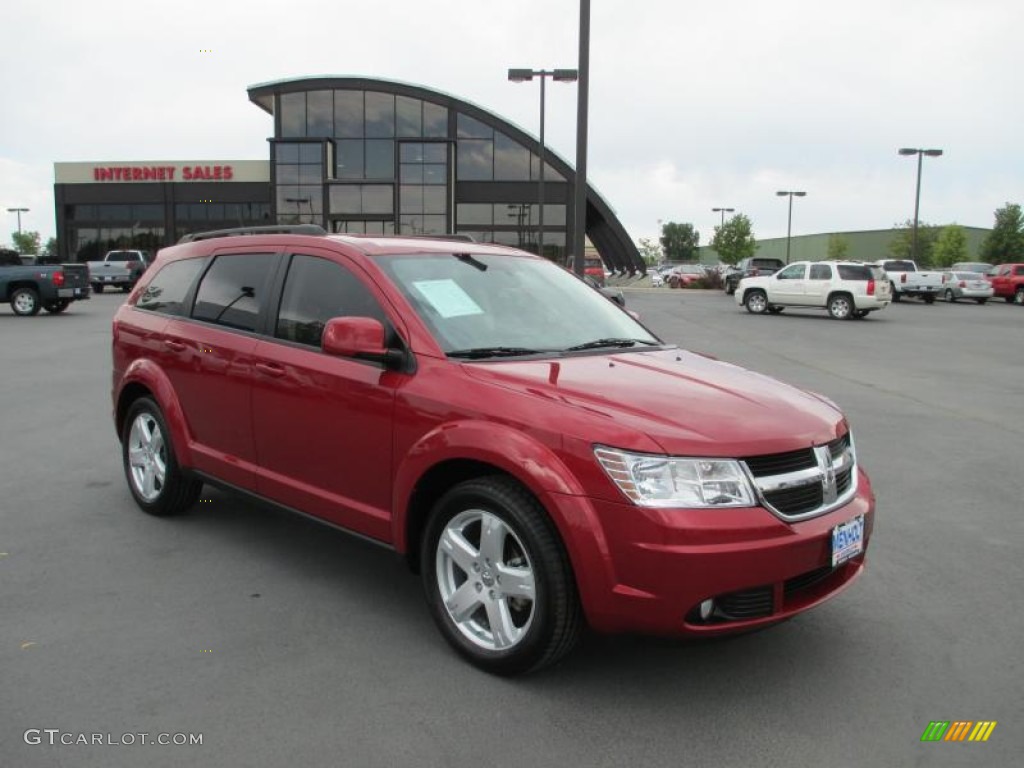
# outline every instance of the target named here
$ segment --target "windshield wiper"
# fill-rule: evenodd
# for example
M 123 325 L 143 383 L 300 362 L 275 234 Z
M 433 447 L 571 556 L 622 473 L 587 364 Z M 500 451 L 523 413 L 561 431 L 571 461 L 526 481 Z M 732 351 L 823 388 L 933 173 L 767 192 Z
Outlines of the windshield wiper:
M 538 354 L 546 350 L 542 350 L 520 347 L 499 347 L 483 347 L 455 350 L 447 353 L 447 357 L 452 357 L 474 359 L 492 357 L 501 357 L 520 356 Z
M 578 351 L 591 349 L 608 348 L 617 348 L 632 347 L 638 344 L 649 346 L 658 346 L 657 342 L 638 339 L 612 337 L 600 339 L 569 347 L 564 351 Z

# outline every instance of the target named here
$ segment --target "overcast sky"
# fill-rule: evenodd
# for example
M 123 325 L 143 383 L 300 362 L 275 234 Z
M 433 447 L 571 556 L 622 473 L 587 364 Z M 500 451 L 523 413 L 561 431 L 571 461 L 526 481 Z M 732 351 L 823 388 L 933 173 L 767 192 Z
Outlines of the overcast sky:
M 731 0 L 722 3 L 679 0 L 592 0 L 590 111 L 588 174 L 635 239 L 657 236 L 659 220 L 692 222 L 706 244 L 720 218 L 711 207 L 732 207 L 749 216 L 758 239 L 786 235 L 786 201 L 776 190 L 805 190 L 808 196 L 794 201 L 793 234 L 888 228 L 913 216 L 916 159 L 897 156 L 899 146 L 944 149 L 942 158 L 925 158 L 920 213 L 922 222 L 990 227 L 994 210 L 1008 202 L 1024 202 L 1024 163 L 1021 150 L 1024 5 L 1020 0 Z M 246 98 L 251 84 L 307 75 L 357 75 L 403 81 L 450 93 L 538 134 L 539 86 L 507 82 L 508 67 L 577 67 L 579 0 L 293 0 L 283 3 L 189 0 L 161 3 L 133 0 L 38 0 L 6 3 L 0 11 L 3 114 L 0 124 L 0 207 L 29 207 L 21 226 L 41 232 L 44 241 L 54 234 L 53 163 L 66 161 L 213 160 L 267 159 L 273 120 Z M 552 83 L 547 87 L 547 142 L 572 165 L 575 161 L 576 85 Z M 0 243 L 17 227 L 14 213 L 6 215 Z

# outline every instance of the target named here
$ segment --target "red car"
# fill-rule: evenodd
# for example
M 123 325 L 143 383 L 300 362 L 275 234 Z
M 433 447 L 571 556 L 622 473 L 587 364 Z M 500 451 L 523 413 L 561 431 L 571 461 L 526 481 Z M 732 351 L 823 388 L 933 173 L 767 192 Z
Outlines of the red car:
M 184 512 L 198 500 L 204 483 L 232 488 L 325 521 L 396 550 L 421 577 L 430 611 L 443 636 L 464 658 L 491 672 L 514 675 L 552 663 L 570 650 L 585 624 L 598 631 L 714 636 L 777 623 L 833 597 L 862 573 L 876 505 L 870 484 L 859 464 L 847 420 L 831 400 L 665 343 L 620 308 L 550 261 L 510 248 L 455 241 L 242 231 L 212 234 L 163 250 L 113 320 L 113 415 L 129 490 L 142 510 L 158 516 Z
M 989 273 L 988 278 L 992 284 L 995 297 L 1002 297 L 1008 302 L 1024 305 L 1024 264 L 1001 264 L 993 268 Z

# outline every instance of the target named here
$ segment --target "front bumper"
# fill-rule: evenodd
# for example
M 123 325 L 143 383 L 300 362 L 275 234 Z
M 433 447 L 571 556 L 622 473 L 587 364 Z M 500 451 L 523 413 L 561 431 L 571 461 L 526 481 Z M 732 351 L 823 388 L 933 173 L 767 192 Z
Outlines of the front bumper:
M 561 497 L 560 504 L 587 506 L 570 512 L 573 519 L 564 529 L 587 619 L 597 631 L 700 636 L 727 634 L 781 621 L 804 611 L 836 595 L 860 575 L 864 567 L 864 553 L 832 569 L 831 564 L 831 534 L 833 527 L 864 514 L 864 552 L 870 541 L 874 519 L 874 499 L 868 479 L 861 472 L 856 495 L 845 506 L 810 520 L 787 523 L 761 507 L 717 510 L 648 509 L 606 500 Z M 698 606 L 710 598 L 716 601 L 716 614 L 702 621 Z

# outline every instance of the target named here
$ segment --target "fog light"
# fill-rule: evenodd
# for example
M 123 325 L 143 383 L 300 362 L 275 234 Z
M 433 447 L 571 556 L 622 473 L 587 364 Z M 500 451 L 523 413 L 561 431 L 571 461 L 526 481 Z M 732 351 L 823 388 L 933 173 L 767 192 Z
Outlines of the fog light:
M 701 620 L 704 621 L 708 620 L 712 615 L 714 608 L 714 603 L 713 599 L 707 599 L 700 604 L 699 609 L 699 615 Z

